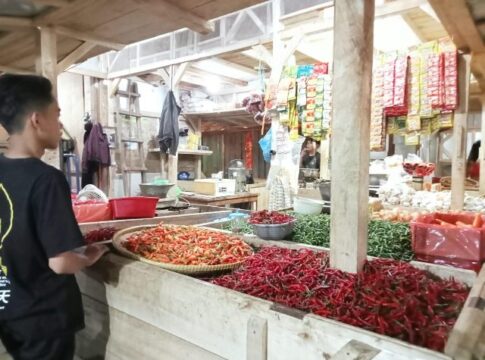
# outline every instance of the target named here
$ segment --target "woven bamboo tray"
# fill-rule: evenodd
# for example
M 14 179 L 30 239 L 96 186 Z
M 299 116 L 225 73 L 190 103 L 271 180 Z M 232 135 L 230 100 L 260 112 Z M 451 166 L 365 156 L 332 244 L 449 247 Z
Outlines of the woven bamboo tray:
M 143 226 L 137 226 L 124 229 L 116 233 L 113 238 L 113 245 L 118 252 L 127 257 L 146 263 L 179 273 L 191 275 L 201 275 L 232 270 L 240 266 L 244 262 L 230 263 L 232 264 L 210 265 L 178 265 L 167 263 L 159 262 L 147 259 L 126 249 L 122 244 L 132 235 L 137 232 L 158 226 L 156 225 L 147 225 Z

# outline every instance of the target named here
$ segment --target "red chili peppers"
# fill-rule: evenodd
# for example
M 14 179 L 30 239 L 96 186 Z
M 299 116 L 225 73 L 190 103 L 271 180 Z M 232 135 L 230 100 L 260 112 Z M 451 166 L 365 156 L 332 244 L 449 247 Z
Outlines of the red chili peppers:
M 289 215 L 282 213 L 274 211 L 263 210 L 261 211 L 252 212 L 250 216 L 249 223 L 254 224 L 282 224 L 287 223 L 294 220 L 295 218 Z
M 89 232 L 84 235 L 84 239 L 87 245 L 88 244 L 92 244 L 94 243 L 112 239 L 113 236 L 116 232 L 118 230 L 112 227 L 106 227 L 104 228 L 97 229 Z
M 302 310 L 310 312 L 438 351 L 442 351 L 449 332 L 456 320 L 470 290 L 465 286 L 452 280 L 442 280 L 427 272 L 416 268 L 404 262 L 380 259 L 367 262 L 363 272 L 357 275 L 329 268 L 327 254 L 323 252 L 315 252 L 306 249 L 294 250 L 272 247 L 265 247 L 246 261 L 242 268 L 232 274 L 213 279 L 212 283 Z

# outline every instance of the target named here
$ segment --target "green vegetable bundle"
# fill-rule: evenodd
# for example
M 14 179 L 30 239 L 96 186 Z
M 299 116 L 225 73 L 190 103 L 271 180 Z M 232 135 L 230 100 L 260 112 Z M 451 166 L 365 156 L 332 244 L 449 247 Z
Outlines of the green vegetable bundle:
M 409 225 L 405 223 L 394 223 L 372 219 L 369 223 L 368 234 L 368 255 L 378 257 L 409 261 L 413 259 L 413 252 L 411 246 L 411 238 Z M 291 241 L 312 245 L 326 247 L 330 247 L 330 215 L 298 215 Z

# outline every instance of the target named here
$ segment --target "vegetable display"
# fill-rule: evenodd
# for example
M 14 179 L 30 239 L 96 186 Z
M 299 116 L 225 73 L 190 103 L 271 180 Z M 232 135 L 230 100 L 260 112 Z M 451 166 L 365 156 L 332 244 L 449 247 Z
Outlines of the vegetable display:
M 103 228 L 97 229 L 90 231 L 84 235 L 84 240 L 88 245 L 94 243 L 112 239 L 114 234 L 118 231 L 113 227 L 105 227 Z
M 249 223 L 254 224 L 282 224 L 287 223 L 294 220 L 294 217 L 286 214 L 275 211 L 262 210 L 260 211 L 252 212 L 250 216 Z
M 238 229 L 237 227 L 238 233 L 245 234 L 253 234 L 253 229 L 251 225 L 246 222 L 239 224 L 238 225 Z M 223 223 L 221 227 L 223 229 L 221 230 L 232 231 L 234 230 L 232 222 L 225 222 L 227 223 Z
M 329 268 L 329 260 L 326 252 L 315 252 L 307 249 L 295 250 L 273 247 L 266 247 L 246 260 L 241 268 L 233 273 L 213 279 L 212 283 L 304 311 L 312 313 L 435 350 L 442 351 L 449 332 L 454 324 L 470 290 L 465 286 L 452 280 L 442 280 L 425 271 L 417 269 L 405 262 L 383 259 L 369 261 L 365 264 L 364 271 L 358 274 L 351 274 Z
M 238 238 L 220 232 L 189 226 L 185 226 L 165 225 L 161 224 L 153 228 L 147 229 L 131 235 L 123 245 L 126 249 L 147 259 L 163 263 L 168 263 L 178 265 L 211 265 L 230 264 L 242 262 L 253 252 L 251 247 Z
M 412 260 L 414 256 L 411 246 L 411 238 L 409 225 L 404 223 L 393 223 L 385 221 L 375 220 L 369 221 L 368 236 L 368 255 L 377 257 L 408 261 Z M 304 215 L 298 216 L 294 228 L 292 240 L 301 243 L 318 246 L 330 247 L 330 216 L 323 214 L 321 215 Z

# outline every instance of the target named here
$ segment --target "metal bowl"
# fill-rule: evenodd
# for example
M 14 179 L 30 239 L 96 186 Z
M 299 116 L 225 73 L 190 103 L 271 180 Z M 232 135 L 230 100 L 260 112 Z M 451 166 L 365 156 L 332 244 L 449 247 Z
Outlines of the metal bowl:
M 165 198 L 166 197 L 168 192 L 174 185 L 175 184 L 169 184 L 159 185 L 148 183 L 142 183 L 141 185 L 140 183 L 140 188 L 142 195 L 147 196 L 152 196 L 161 198 Z
M 287 223 L 281 224 L 252 224 L 254 234 L 260 238 L 266 240 L 282 240 L 288 236 L 293 230 L 295 220 Z

